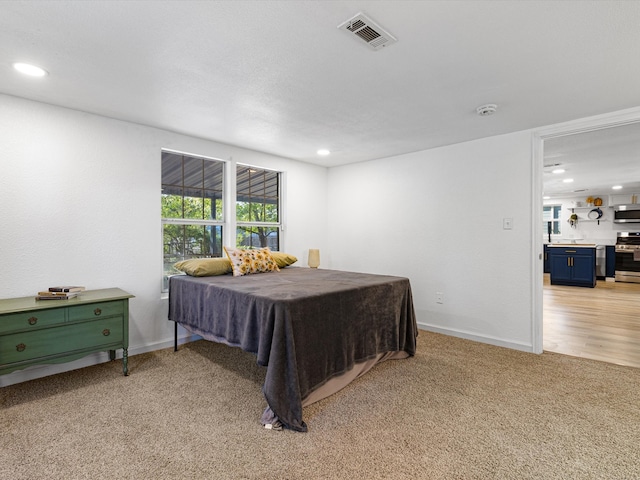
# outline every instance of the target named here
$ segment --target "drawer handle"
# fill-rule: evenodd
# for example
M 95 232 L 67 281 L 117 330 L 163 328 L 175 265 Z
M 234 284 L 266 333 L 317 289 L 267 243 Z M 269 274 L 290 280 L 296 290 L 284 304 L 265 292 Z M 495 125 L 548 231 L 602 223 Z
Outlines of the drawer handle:
M 109 336 L 110 334 L 110 330 L 108 329 L 104 329 L 102 332 L 103 335 L 105 336 Z
M 28 319 L 28 323 L 31 325 L 35 325 L 36 324 L 38 319 L 36 318 L 38 317 L 31 317 Z
M 26 345 L 23 343 L 21 343 L 16 346 L 16 350 L 19 352 L 23 352 L 26 348 Z
M 96 308 L 94 311 L 94 315 L 98 316 L 101 315 L 102 312 L 100 308 Z

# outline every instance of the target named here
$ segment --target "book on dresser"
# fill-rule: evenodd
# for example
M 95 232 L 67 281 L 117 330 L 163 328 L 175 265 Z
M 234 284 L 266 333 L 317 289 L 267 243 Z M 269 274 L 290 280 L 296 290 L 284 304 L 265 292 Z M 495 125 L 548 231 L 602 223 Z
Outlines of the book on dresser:
M 40 300 L 63 300 L 73 298 L 77 296 L 81 292 L 60 292 L 42 291 L 37 294 L 36 298 Z
M 37 293 L 36 299 L 41 300 L 61 300 L 73 298 L 77 296 L 80 293 L 86 289 L 82 286 L 56 286 L 54 287 L 49 287 L 47 291 L 41 291 Z
M 80 292 L 85 290 L 85 287 L 81 286 L 58 286 L 54 287 L 49 287 L 48 291 L 51 292 L 61 292 L 65 293 Z

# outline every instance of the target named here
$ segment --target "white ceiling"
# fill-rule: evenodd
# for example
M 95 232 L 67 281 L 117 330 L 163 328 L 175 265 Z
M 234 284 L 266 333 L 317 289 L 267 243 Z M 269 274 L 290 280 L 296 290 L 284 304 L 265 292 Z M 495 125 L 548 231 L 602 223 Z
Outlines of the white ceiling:
M 545 156 L 543 172 L 544 194 L 552 198 L 582 196 L 586 197 L 640 192 L 640 122 L 626 125 L 548 139 L 544 144 L 544 152 Z M 563 174 L 553 174 L 552 171 L 557 168 L 565 170 Z M 622 190 L 611 190 L 614 185 L 622 186 Z M 572 183 L 563 183 L 563 179 L 574 179 Z
M 640 106 L 640 1 L 117 1 L 5 1 L 0 2 L 0 92 L 152 126 L 326 166 L 371 160 Z M 398 38 L 397 44 L 372 52 L 362 41 L 336 28 L 359 11 L 367 14 Z M 51 74 L 43 79 L 25 78 L 10 67 L 14 61 L 32 62 L 46 68 Z M 498 104 L 498 113 L 483 118 L 475 114 L 476 107 L 488 103 Z M 330 157 L 317 157 L 317 148 L 331 149 Z

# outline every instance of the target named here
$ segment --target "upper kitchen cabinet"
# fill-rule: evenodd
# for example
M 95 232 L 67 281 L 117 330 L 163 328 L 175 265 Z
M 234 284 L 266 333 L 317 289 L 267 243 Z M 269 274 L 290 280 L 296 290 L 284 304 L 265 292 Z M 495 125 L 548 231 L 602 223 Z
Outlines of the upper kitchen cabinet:
M 640 199 L 640 193 L 630 193 L 628 194 L 617 194 L 609 196 L 609 205 L 611 206 L 622 205 L 637 204 Z

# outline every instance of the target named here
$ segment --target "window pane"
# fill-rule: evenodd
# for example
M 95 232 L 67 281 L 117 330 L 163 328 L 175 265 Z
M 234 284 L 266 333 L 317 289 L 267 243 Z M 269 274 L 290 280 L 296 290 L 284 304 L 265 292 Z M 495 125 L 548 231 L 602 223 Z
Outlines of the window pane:
M 222 200 L 221 193 L 219 192 L 209 190 L 205 190 L 205 208 L 204 213 L 205 219 L 222 220 Z
M 278 182 L 279 176 L 277 172 L 265 172 L 264 181 L 265 188 L 264 193 L 266 197 L 274 199 L 274 198 L 278 198 Z
M 237 220 L 243 222 L 271 222 L 275 223 L 279 222 L 279 173 L 275 172 L 242 166 L 237 166 L 237 183 L 236 216 Z
M 183 185 L 191 187 L 197 187 L 202 188 L 204 179 L 203 175 L 204 163 L 204 159 L 186 156 L 185 156 L 183 157 L 184 179 Z
M 162 185 L 182 185 L 182 155 L 168 152 L 162 152 Z
M 279 251 L 279 227 L 270 227 L 246 226 L 246 227 L 237 227 L 236 245 L 240 247 L 248 247 L 261 248 L 268 247 L 273 251 Z
M 259 203 L 249 202 L 238 202 L 236 206 L 236 212 L 237 220 L 243 222 L 271 222 L 278 223 L 278 205 L 276 204 Z
M 204 220 L 223 220 L 223 182 L 224 162 L 168 152 L 162 152 L 162 218 L 182 218 Z
M 549 231 L 549 222 L 551 225 L 551 234 L 554 235 L 560 235 L 561 233 L 560 226 L 560 222 L 556 220 L 554 221 L 547 221 L 543 222 L 543 229 L 544 235 L 548 235 Z
M 223 162 L 204 161 L 204 177 L 203 188 L 211 190 L 215 190 L 222 193 L 224 177 L 223 176 Z
M 181 188 L 174 187 L 171 191 L 171 193 L 167 193 L 170 189 L 163 189 L 161 198 L 162 202 L 162 212 L 161 214 L 162 218 L 183 218 L 183 192 Z
M 544 235 L 548 235 L 549 231 L 549 222 L 551 225 L 551 235 L 561 235 L 560 221 L 561 209 L 561 205 L 553 205 L 551 206 L 543 206 L 543 229 Z
M 167 224 L 163 226 L 164 272 L 165 276 L 181 273 L 173 267 L 176 262 L 192 258 L 217 257 L 222 257 L 222 226 L 184 225 Z
M 193 225 L 184 225 L 184 258 L 213 257 L 220 257 L 222 253 L 222 247 L 221 226 Z
M 183 218 L 197 219 L 201 220 L 205 218 L 204 213 L 204 200 L 202 197 L 202 190 L 190 189 L 184 189 L 184 214 Z

